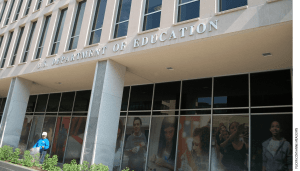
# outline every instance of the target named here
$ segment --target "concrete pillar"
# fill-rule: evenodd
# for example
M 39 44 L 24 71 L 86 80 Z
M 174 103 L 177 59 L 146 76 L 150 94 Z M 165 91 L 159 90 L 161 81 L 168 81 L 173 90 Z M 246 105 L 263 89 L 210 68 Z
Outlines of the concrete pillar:
M 106 61 L 98 62 L 96 66 L 93 85 L 88 114 L 83 145 L 82 149 L 81 160 L 81 164 L 83 161 L 87 161 L 91 164 L 97 164 L 101 163 L 107 166 L 109 166 L 110 170 L 113 170 L 113 163 L 114 159 L 117 134 L 120 112 L 123 91 L 125 72 L 126 74 L 126 67 L 119 64 L 111 60 Z
M 23 124 L 27 106 L 30 93 L 30 89 L 32 84 L 32 82 L 21 78 L 13 78 L 11 82 L 6 102 L 0 127 L 0 147 L 7 145 L 17 148 L 18 146 Z

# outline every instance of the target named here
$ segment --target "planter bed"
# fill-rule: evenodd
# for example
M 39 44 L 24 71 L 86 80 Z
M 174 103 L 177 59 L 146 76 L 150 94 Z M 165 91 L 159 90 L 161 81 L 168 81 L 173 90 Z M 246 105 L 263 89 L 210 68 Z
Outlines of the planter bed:
M 40 170 L 38 171 L 43 171 L 43 170 L 39 168 L 34 166 L 30 168 L 28 167 L 23 166 L 16 164 L 10 163 L 6 161 L 0 161 L 0 170 L 11 171 L 35 171 Z

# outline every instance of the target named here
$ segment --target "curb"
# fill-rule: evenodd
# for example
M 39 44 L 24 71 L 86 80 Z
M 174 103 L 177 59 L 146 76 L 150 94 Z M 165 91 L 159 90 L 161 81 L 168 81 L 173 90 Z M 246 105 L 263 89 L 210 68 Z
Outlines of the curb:
M 8 162 L 0 161 L 0 165 L 3 169 L 4 168 L 8 170 L 12 170 L 25 171 L 38 171 L 33 169 L 32 169 L 22 166 L 14 164 Z

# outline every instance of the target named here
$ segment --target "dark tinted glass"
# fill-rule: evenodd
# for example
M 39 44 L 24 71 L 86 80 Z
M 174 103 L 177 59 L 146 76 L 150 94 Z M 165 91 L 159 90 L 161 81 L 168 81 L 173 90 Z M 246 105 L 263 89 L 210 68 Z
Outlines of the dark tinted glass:
M 251 113 L 272 113 L 287 112 L 293 112 L 293 108 L 291 107 L 277 107 L 275 108 L 255 108 L 251 109 Z
M 72 36 L 78 35 L 80 34 L 81 26 L 83 20 L 84 10 L 85 12 L 86 1 L 81 1 L 78 5 L 77 13 L 76 18 L 74 24 L 73 32 Z
M 128 23 L 129 22 L 123 22 L 125 23 L 117 24 L 116 25 L 114 37 L 115 38 L 125 36 L 127 35 Z
M 208 79 L 191 80 L 187 81 L 183 81 L 182 86 L 182 98 L 181 109 L 187 109 L 206 108 L 211 108 L 211 104 L 212 86 L 212 79 L 210 78 L 206 78 Z
M 35 58 L 38 59 L 36 58 L 41 58 L 43 46 L 44 46 L 45 38 L 47 34 L 49 23 L 50 23 L 51 15 L 50 15 L 46 17 L 45 22 L 43 28 L 43 29 L 40 39 L 38 47 L 40 48 L 40 52 L 39 50 L 38 53 L 37 53 Z
M 32 121 L 33 121 L 33 116 L 25 116 L 25 118 L 23 124 L 21 135 L 18 146 L 19 150 L 20 148 L 21 154 L 22 155 L 23 155 L 25 150 L 26 150 L 27 146 L 27 143 L 30 130 Z
M 196 1 L 191 3 L 183 5 L 182 5 L 178 7 L 178 22 L 187 20 L 199 17 L 200 3 L 200 1 Z
M 163 83 L 157 84 L 155 85 L 154 104 L 153 110 L 163 110 L 178 109 L 179 107 L 180 92 L 180 88 L 181 82 L 173 82 L 169 83 Z
M 66 93 L 62 93 L 61 104 L 60 102 L 60 107 L 59 111 L 62 112 L 68 111 L 72 111 L 74 100 L 75 92 L 68 92 Z
M 11 64 L 9 65 L 14 65 L 16 56 L 18 51 L 19 46 L 24 30 L 25 26 L 23 27 L 21 27 L 20 30 L 17 41 L 13 54 L 13 59 L 12 57 Z
M 247 5 L 247 0 L 220 0 L 220 11 L 223 11 L 239 7 Z
M 120 0 L 119 2 L 119 6 L 117 20 L 116 22 L 119 23 L 117 22 L 121 22 L 129 19 L 130 12 L 131 6 L 131 1 L 133 0 Z
M 76 97 L 73 111 L 88 111 L 90 98 L 91 92 L 92 91 L 88 90 L 86 91 L 77 91 L 76 93 Z
M 6 102 L 6 98 L 4 98 L 3 97 L 2 102 L 0 106 L 0 113 L 3 113 L 5 106 Z
M 147 116 L 145 115 L 151 115 L 151 112 L 128 112 L 128 116 L 145 116 L 143 115 Z
M 59 116 L 71 116 L 71 113 L 67 113 L 63 112 L 65 113 L 58 113 Z
M 38 95 L 38 98 L 36 107 L 35 112 L 45 112 L 48 99 L 48 94 L 43 94 L 45 95 Z
M 70 163 L 71 161 L 71 160 L 75 159 L 78 164 L 80 161 L 82 147 L 84 134 L 86 123 L 86 117 L 73 117 L 72 120 L 70 128 L 69 138 L 68 139 L 66 152 L 65 156 L 64 163 Z
M 14 5 L 15 0 L 12 0 L 11 3 L 7 16 L 7 18 L 5 24 L 6 26 L 8 24 L 12 10 L 12 9 Z
M 29 99 L 26 112 L 34 112 L 35 107 L 36 103 L 37 95 L 33 95 L 29 97 Z
M 87 116 L 89 114 L 87 113 L 74 113 L 71 115 L 76 116 Z
M 156 12 L 158 13 L 151 14 L 144 17 L 144 21 L 143 30 L 147 30 L 159 27 L 160 25 L 161 12 Z
M 127 112 L 122 112 L 121 111 L 120 116 L 126 116 Z
M 7 4 L 7 1 L 4 1 L 3 4 L 1 12 L 0 21 L 1 23 L 3 15 Z
M 124 146 L 124 142 L 125 128 L 126 118 L 124 117 L 120 117 L 119 121 L 117 137 L 116 143 L 115 154 L 114 162 L 113 171 L 119 171 L 120 169 L 122 155 L 122 151 Z
M 10 34 L 9 39 L 6 45 L 5 51 L 3 55 L 1 64 L 1 68 L 3 68 L 7 57 L 7 55 L 10 45 L 13 34 L 13 32 L 11 32 L 10 31 L 9 36 Z
M 19 3 L 16 13 L 14 20 L 17 20 L 19 15 L 19 13 L 23 3 L 23 0 L 20 0 Z
M 179 4 L 190 2 L 195 0 L 179 0 Z
M 107 0 L 98 0 L 97 2 L 97 6 L 96 8 L 94 21 L 92 29 L 93 30 L 97 29 L 102 28 L 105 12 Z
M 161 10 L 162 2 L 162 0 L 146 0 L 145 14 L 151 13 L 156 11 Z
M 57 112 L 58 110 L 60 100 L 61 94 L 62 93 L 57 93 L 53 94 L 50 94 L 49 97 L 47 108 L 47 112 Z
M 153 84 L 150 85 L 134 86 L 131 87 L 130 103 L 129 106 L 129 110 L 151 110 L 152 100 L 153 88 Z
M 281 71 L 277 71 L 260 73 L 250 74 L 251 80 L 251 106 L 262 106 L 283 105 L 292 105 L 291 80 L 290 70 L 285 70 Z
M 48 154 L 50 154 L 51 145 L 53 140 L 54 130 L 55 129 L 56 117 L 52 117 L 46 116 L 44 120 L 43 129 L 42 129 L 43 131 L 41 132 L 47 132 L 47 139 L 49 140 L 50 146 L 48 150 L 47 151 Z
M 129 93 L 130 87 L 124 87 L 123 92 L 122 100 L 121 111 L 127 111 L 128 103 Z
M 62 32 L 64 27 L 64 23 L 67 12 L 67 9 L 69 8 L 66 8 L 62 10 L 61 11 L 59 22 L 56 30 L 54 42 L 52 49 L 51 54 L 56 54 L 58 50 L 59 46 L 59 42 L 61 38 Z
M 27 60 L 28 53 L 27 53 L 29 49 L 31 42 L 32 37 L 34 33 L 35 28 L 37 21 L 36 21 L 32 23 L 32 25 L 29 37 L 28 38 L 28 39 L 25 52 L 22 62 L 26 62 Z
M 213 110 L 213 113 L 216 114 L 247 114 L 249 113 L 249 109 L 221 109 L 219 110 Z
M 244 107 L 249 106 L 248 79 L 248 75 L 239 75 L 235 76 L 219 77 L 214 79 L 214 108 L 235 107 Z
M 154 115 L 178 115 L 178 111 L 160 111 L 156 112 L 151 113 Z
M 211 114 L 211 110 L 193 110 L 191 111 L 181 111 L 180 115 L 191 115 L 206 114 Z
M 44 121 L 45 116 L 34 116 L 33 119 L 32 125 L 31 127 L 28 141 L 27 150 L 31 149 L 41 137 L 42 133 L 42 129 Z

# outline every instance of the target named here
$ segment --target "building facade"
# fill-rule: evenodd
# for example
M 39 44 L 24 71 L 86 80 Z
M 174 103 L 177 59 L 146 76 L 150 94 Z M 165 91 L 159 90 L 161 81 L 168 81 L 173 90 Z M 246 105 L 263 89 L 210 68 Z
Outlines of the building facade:
M 292 83 L 293 79 L 292 46 L 293 5 L 291 0 L 201 0 L 27 0 L 0 0 L 0 113 L 1 117 L 0 134 L 0 146 L 7 145 L 19 148 L 23 151 L 31 148 L 40 137 L 42 132 L 47 132 L 51 144 L 48 153 L 52 155 L 58 155 L 58 163 L 68 163 L 75 158 L 77 162 L 102 163 L 109 166 L 110 170 L 118 171 L 126 167 L 137 171 L 142 170 L 257 170 L 292 169 Z M 278 151 L 282 152 L 278 156 L 278 165 L 271 164 Z

